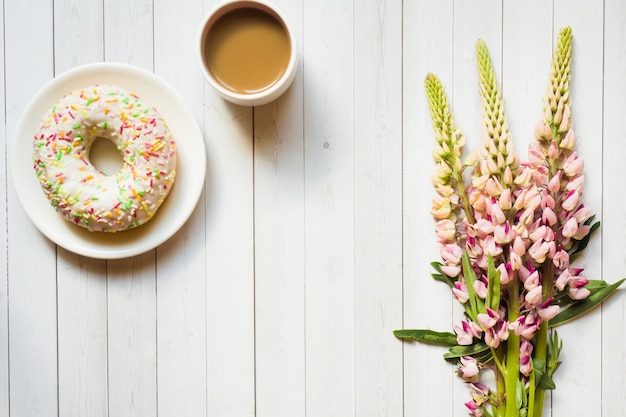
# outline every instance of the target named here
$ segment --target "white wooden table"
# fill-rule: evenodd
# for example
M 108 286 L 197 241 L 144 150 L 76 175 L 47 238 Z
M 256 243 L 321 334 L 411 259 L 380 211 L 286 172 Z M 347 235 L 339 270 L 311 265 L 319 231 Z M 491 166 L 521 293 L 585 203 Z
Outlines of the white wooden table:
M 473 53 L 477 38 L 487 40 L 502 87 L 511 128 L 518 152 L 524 152 L 540 113 L 554 40 L 561 26 L 571 25 L 575 36 L 572 94 L 575 128 L 586 167 L 586 202 L 604 223 L 581 262 L 590 277 L 614 281 L 626 275 L 626 5 L 622 0 L 548 1 L 442 0 L 275 0 L 296 29 L 302 53 L 297 79 L 287 93 L 274 103 L 252 109 L 228 104 L 212 91 L 196 67 L 195 45 L 197 26 L 215 0 L 1 0 L 1 61 L 0 157 L 4 164 L 0 189 L 0 417 L 152 416 L 281 417 L 381 417 L 464 416 L 468 392 L 441 357 L 443 349 L 399 342 L 392 334 L 393 329 L 417 327 L 450 330 L 458 312 L 445 286 L 430 279 L 430 262 L 439 257 L 430 210 L 433 137 L 422 82 L 427 72 L 436 72 L 443 79 L 470 148 L 481 139 L 478 90 Z M 56 75 L 82 64 L 105 61 L 128 63 L 154 72 L 177 90 L 193 110 L 204 132 L 208 164 L 205 192 L 187 225 L 168 242 L 145 254 L 128 259 L 107 261 L 85 258 L 55 246 L 32 225 L 17 200 L 8 165 L 16 122 L 29 98 Z M 553 416 L 622 417 L 626 415 L 626 296 L 621 291 L 594 314 L 559 330 L 565 345 L 555 395 L 546 402 Z

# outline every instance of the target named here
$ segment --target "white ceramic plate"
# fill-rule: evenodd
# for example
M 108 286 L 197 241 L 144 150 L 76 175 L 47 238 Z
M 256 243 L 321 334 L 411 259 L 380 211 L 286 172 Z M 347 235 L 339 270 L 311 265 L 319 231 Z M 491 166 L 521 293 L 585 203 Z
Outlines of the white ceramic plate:
M 42 233 L 59 246 L 78 254 L 95 258 L 112 259 L 134 256 L 157 247 L 176 233 L 185 223 L 193 211 L 202 192 L 206 171 L 206 156 L 203 136 L 197 121 L 188 106 L 175 90 L 152 73 L 125 64 L 97 63 L 76 68 L 62 74 L 51 81 L 39 91 L 25 108 L 18 122 L 12 144 L 12 175 L 18 197 L 29 218 Z M 63 96 L 73 90 L 94 84 L 113 84 L 135 93 L 158 110 L 167 122 L 175 138 L 178 156 L 177 177 L 173 188 L 166 200 L 152 219 L 140 227 L 126 231 L 114 233 L 91 232 L 64 219 L 49 203 L 38 182 L 32 165 L 32 149 L 33 137 L 44 114 Z

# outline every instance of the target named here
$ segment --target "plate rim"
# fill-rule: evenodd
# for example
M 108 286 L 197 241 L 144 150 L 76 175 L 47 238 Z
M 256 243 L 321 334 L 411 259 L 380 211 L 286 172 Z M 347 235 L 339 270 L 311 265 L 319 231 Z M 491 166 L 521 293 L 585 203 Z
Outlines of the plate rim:
M 197 206 L 205 186 L 207 163 L 206 147 L 203 133 L 196 118 L 188 104 L 172 86 L 154 73 L 130 64 L 107 62 L 97 62 L 74 67 L 56 76 L 44 84 L 27 103 L 18 118 L 10 145 L 11 169 L 9 170 L 18 200 L 29 219 L 47 239 L 73 253 L 97 259 L 120 259 L 139 255 L 160 246 L 176 234 L 189 219 Z M 201 146 L 200 150 L 194 150 L 194 154 L 202 153 L 201 162 L 194 167 L 193 175 L 183 180 L 192 182 L 192 186 L 185 190 L 186 198 L 179 203 L 183 209 L 164 233 L 156 234 L 149 231 L 130 246 L 115 248 L 115 245 L 96 244 L 91 247 L 81 247 L 80 242 L 65 238 L 51 225 L 43 221 L 43 216 L 36 216 L 26 193 L 32 189 L 23 186 L 27 180 L 19 183 L 23 161 L 19 159 L 25 151 L 25 145 L 19 146 L 20 140 L 32 146 L 31 142 L 22 138 L 33 118 L 39 119 L 43 115 L 33 114 L 39 102 L 47 98 L 54 89 L 80 76 L 91 76 L 104 71 L 110 76 L 128 77 L 130 83 L 141 79 L 157 86 L 168 100 L 173 100 L 178 113 L 182 119 L 193 121 L 192 126 L 187 126 L 192 135 L 188 138 L 183 135 L 176 138 L 179 158 L 177 172 L 185 161 L 181 161 L 180 156 L 185 154 L 180 152 L 181 142 L 187 142 L 194 146 Z M 77 227 L 64 219 L 48 203 L 46 207 L 72 227 Z M 154 219 L 137 229 L 148 228 Z M 172 204 L 172 198 L 167 198 L 163 205 Z M 98 236 L 84 229 L 96 241 Z M 173 189 L 182 178 L 178 175 Z M 110 236 L 134 231 L 121 231 Z M 79 236 L 84 231 L 77 231 L 75 236 Z M 151 104 L 161 110 L 151 99 Z M 155 218 L 159 215 L 158 211 Z

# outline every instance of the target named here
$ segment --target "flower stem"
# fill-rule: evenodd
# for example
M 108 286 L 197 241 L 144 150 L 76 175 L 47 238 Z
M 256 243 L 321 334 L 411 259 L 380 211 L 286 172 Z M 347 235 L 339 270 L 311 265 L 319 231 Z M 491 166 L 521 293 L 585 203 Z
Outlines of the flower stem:
M 506 361 L 507 367 L 505 378 L 506 394 L 506 417 L 519 417 L 519 410 L 517 406 L 517 387 L 519 379 L 519 361 L 520 337 L 511 331 L 507 343 Z M 519 300 L 519 281 L 516 277 L 508 283 L 508 302 L 509 322 L 513 322 L 518 319 L 520 309 Z
M 546 360 L 547 354 L 547 345 L 548 323 L 544 321 L 541 324 L 537 333 L 535 356 L 538 359 Z M 543 409 L 545 394 L 545 389 L 539 388 L 532 384 L 531 388 L 534 392 L 534 399 L 532 405 L 532 414 L 529 413 L 529 417 L 541 417 Z
M 506 387 L 505 380 L 505 376 L 499 368 L 494 369 L 495 378 L 496 382 L 497 402 L 497 417 L 505 417 L 506 408 L 506 403 L 504 398 L 504 394 Z M 500 349 L 497 350 L 500 352 Z
M 542 364 L 547 362 L 548 348 L 548 321 L 544 320 L 541 323 L 536 335 L 535 352 L 535 358 L 539 360 Z M 551 294 L 552 289 L 554 285 L 554 266 L 552 262 L 547 262 L 543 264 L 542 273 L 543 300 L 546 300 Z M 541 417 L 543 409 L 545 394 L 545 389 L 540 388 L 535 388 L 534 384 L 530 388 L 535 390 L 533 406 L 533 414 L 529 413 L 529 417 Z

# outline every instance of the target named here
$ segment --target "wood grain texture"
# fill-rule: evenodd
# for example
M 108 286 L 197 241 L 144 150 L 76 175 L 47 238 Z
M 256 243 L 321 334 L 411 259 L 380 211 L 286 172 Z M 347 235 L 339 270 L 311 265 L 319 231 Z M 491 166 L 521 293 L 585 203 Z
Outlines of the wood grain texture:
M 84 416 L 108 416 L 107 301 L 106 261 L 83 257 L 57 247 L 57 311 L 59 415 Z M 88 3 L 71 0 L 54 2 L 55 23 L 54 28 L 55 74 L 60 74 L 79 65 L 102 61 L 104 53 L 103 34 L 103 11 L 101 2 Z
M 602 180 L 604 189 L 602 212 L 603 229 L 602 242 L 602 275 L 605 280 L 613 282 L 626 276 L 626 171 L 622 168 L 626 159 L 626 148 L 623 143 L 623 139 L 626 135 L 626 126 L 623 121 L 626 105 L 626 54 L 614 52 L 626 50 L 626 5 L 621 1 L 607 1 L 604 6 L 603 97 L 603 160 Z M 601 341 L 602 369 L 601 393 L 602 397 L 602 415 L 609 417 L 620 417 L 626 408 L 626 398 L 623 394 L 626 390 L 626 355 L 623 348 L 626 344 L 626 297 L 623 290 L 602 306 L 602 337 Z
M 6 198 L 1 198 L 0 203 L 0 221 L 4 226 L 0 228 L 0 351 L 0 416 L 9 416 L 9 360 L 8 339 L 9 335 L 8 304 L 8 234 L 7 221 L 8 215 Z M 8 160 L 9 156 L 6 133 L 6 116 L 5 107 L 6 103 L 3 98 L 0 102 L 0 160 L 4 161 L 4 169 L 0 170 L 0 196 L 7 196 L 8 170 Z M 0 78 L 5 80 L 4 41 L 0 45 Z M 0 10 L 0 33 L 4 33 L 4 1 L 1 2 L 2 10 Z M 5 98 L 5 87 L 3 82 L 0 86 L 0 96 Z
M 157 335 L 156 322 L 157 318 L 156 281 L 156 250 L 132 258 L 107 261 L 108 339 L 109 414 L 130 417 L 157 414 Z M 107 0 L 104 4 L 104 60 L 131 64 L 150 71 L 154 71 L 154 3 L 150 0 Z
M 585 160 L 585 187 L 583 201 L 601 220 L 603 207 L 603 187 L 602 180 L 603 166 L 602 155 L 603 139 L 602 124 L 603 90 L 602 86 L 603 66 L 603 1 L 584 1 L 566 2 L 554 0 L 554 40 L 562 27 L 571 26 L 574 35 L 571 89 L 573 126 L 577 141 L 577 151 Z M 552 413 L 554 417 L 597 414 L 602 400 L 601 355 L 602 325 L 602 316 L 598 312 L 584 317 L 571 324 L 558 329 L 558 334 L 562 339 L 565 347 L 561 355 L 563 363 L 555 377 L 558 390 L 552 397 L 553 408 Z M 588 246 L 583 257 L 577 261 L 578 266 L 585 268 L 585 274 L 590 278 L 602 277 L 602 228 Z M 569 401 L 563 391 L 572 392 L 579 392 L 584 400 L 577 402 Z M 604 277 L 611 282 L 615 278 Z
M 8 239 L 11 243 L 8 248 L 8 285 L 10 296 L 8 311 L 9 386 L 11 396 L 9 400 L 9 413 L 14 416 L 35 417 L 56 417 L 58 413 L 57 376 L 56 266 L 55 249 L 35 228 L 19 205 L 12 182 L 8 182 L 7 194 L 8 226 Z M 43 5 L 35 1 L 8 2 L 4 5 L 5 55 L 5 89 L 6 132 L 9 149 L 15 140 L 31 140 L 31 138 L 13 138 L 17 121 L 28 101 L 41 87 L 53 77 L 53 12 L 51 3 Z M 29 254 L 37 254 L 37 261 L 33 262 Z M 28 27 L 20 22 L 28 21 L 34 26 Z M 35 8 L 39 12 L 33 15 Z
M 453 0 L 404 2 L 403 20 L 403 140 L 403 328 L 428 328 L 438 331 L 450 331 L 453 321 L 453 300 L 447 286 L 431 278 L 430 263 L 438 259 L 440 255 L 431 214 L 431 198 L 434 194 L 431 178 L 435 165 L 431 155 L 435 142 L 423 81 L 428 73 L 434 73 L 445 83 L 449 101 L 453 99 Z M 444 349 L 416 343 L 403 344 L 404 351 L 404 416 L 452 415 L 453 401 L 440 401 L 441 392 L 450 392 L 454 376 L 452 367 L 442 359 Z
M 157 408 L 159 416 L 188 417 L 207 414 L 206 388 L 207 384 L 206 353 L 207 349 L 206 308 L 206 267 L 203 246 L 205 239 L 205 205 L 202 197 L 192 216 L 182 229 L 156 251 L 157 263 L 156 297 L 157 319 Z M 176 26 L 178 21 L 189 22 L 175 31 L 155 30 L 154 36 L 155 64 L 155 73 L 177 90 L 188 104 L 202 127 L 203 99 L 203 90 L 196 87 L 202 83 L 202 78 L 196 65 L 196 50 L 191 48 L 180 49 L 180 45 L 193 45 L 196 40 L 196 30 L 203 15 L 203 0 L 187 1 L 184 8 L 172 1 L 154 1 L 154 28 Z M 172 61 L 180 62 L 180 69 L 169 65 Z
M 207 401 L 209 414 L 229 417 L 254 416 L 256 404 L 255 351 L 255 273 L 254 250 L 254 171 L 253 110 L 247 107 L 236 106 L 224 100 L 204 81 L 204 129 L 208 160 L 206 184 L 206 240 L 204 244 L 206 264 L 208 269 L 206 276 L 207 368 Z M 214 1 L 205 3 L 205 13 L 215 5 Z
M 353 151 L 355 144 L 354 138 L 353 79 L 353 28 L 352 23 L 353 1 L 309 2 L 304 4 L 303 74 L 305 94 L 304 99 L 304 192 L 305 208 L 304 227 L 306 255 L 305 270 L 306 414 L 333 417 L 347 416 L 353 414 L 355 395 L 355 361 L 345 359 L 354 358 L 355 344 L 354 330 L 355 326 L 354 307 L 355 282 L 354 267 L 354 199 Z M 315 32 L 305 30 L 311 27 L 318 28 Z
M 481 39 L 487 43 L 497 81 L 501 85 L 503 77 L 502 70 L 502 24 L 502 2 L 496 2 L 488 0 L 482 0 L 470 3 L 460 0 L 456 0 L 454 4 L 454 29 L 452 105 L 457 126 L 461 128 L 466 140 L 468 152 L 479 149 L 483 139 L 482 106 L 478 84 L 477 62 L 475 56 L 476 42 Z M 469 400 L 467 387 L 460 378 L 454 378 L 452 382 L 454 415 L 463 415 L 468 412 L 464 404 Z M 458 303 L 454 303 L 455 324 L 462 319 L 462 309 Z
M 304 179 L 303 102 L 303 69 L 300 57 L 296 78 L 287 92 L 276 101 L 254 109 L 254 155 L 255 305 L 256 417 L 302 417 L 306 415 L 305 386 L 305 293 L 304 266 L 305 258 L 304 243 Z M 302 43 L 303 19 L 302 1 L 281 1 L 273 2 L 288 15 L 296 33 L 297 43 Z
M 355 414 L 366 416 L 399 416 L 402 412 L 402 344 L 391 332 L 402 325 L 402 168 L 402 10 L 400 2 L 357 0 L 354 7 L 354 159 L 355 322 Z
M 589 277 L 614 281 L 626 275 L 626 175 L 620 169 L 626 156 L 624 117 L 626 110 L 626 10 L 621 0 L 530 1 L 456 0 L 274 0 L 295 28 L 301 54 L 297 78 L 281 99 L 255 109 L 233 105 L 221 99 L 202 77 L 196 62 L 197 25 L 218 0 L 115 0 L 38 2 L 33 0 L 0 0 L 0 73 L 5 81 L 0 86 L 0 158 L 6 161 L 0 176 L 0 298 L 0 417 L 164 416 L 275 417 L 380 417 L 465 416 L 469 391 L 442 357 L 442 348 L 400 342 L 391 332 L 400 328 L 429 328 L 446 331 L 462 317 L 446 286 L 430 278 L 430 262 L 438 259 L 439 252 L 430 211 L 433 134 L 422 82 L 428 72 L 439 74 L 471 151 L 483 138 L 474 47 L 477 39 L 484 39 L 489 46 L 517 151 L 524 157 L 542 106 L 554 41 L 560 28 L 569 24 L 574 30 L 574 66 L 571 87 L 576 134 L 587 180 L 584 200 L 604 223 L 580 262 Z M 85 258 L 56 247 L 35 229 L 18 203 L 10 173 L 10 152 L 14 139 L 15 124 L 28 100 L 55 75 L 82 64 L 102 61 L 127 63 L 152 71 L 178 91 L 194 113 L 205 136 L 207 164 L 206 189 L 188 223 L 159 248 L 129 259 L 108 261 Z M 546 400 L 545 415 L 624 417 L 626 381 L 626 300 L 623 289 L 592 315 L 558 330 L 564 341 L 563 364 L 556 375 L 557 391 Z

